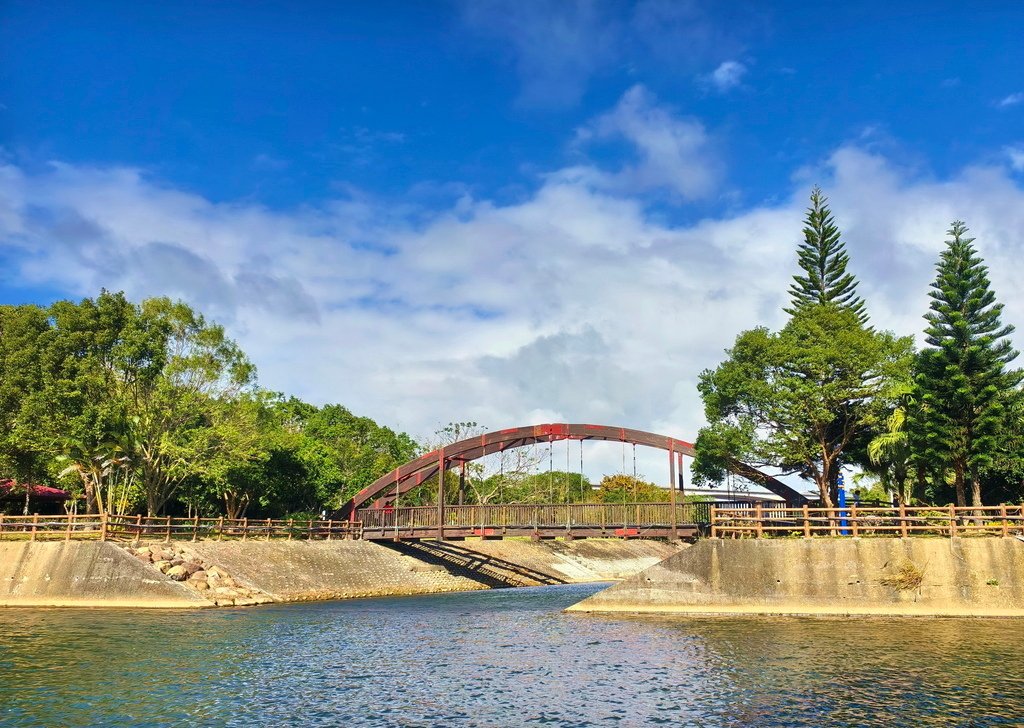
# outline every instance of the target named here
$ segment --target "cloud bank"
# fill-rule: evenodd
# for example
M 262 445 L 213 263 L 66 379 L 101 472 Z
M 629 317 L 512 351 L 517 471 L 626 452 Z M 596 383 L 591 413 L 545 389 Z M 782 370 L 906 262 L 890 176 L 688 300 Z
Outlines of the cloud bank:
M 8 280 L 62 290 L 73 296 L 95 295 L 100 287 L 123 289 L 135 299 L 159 294 L 183 298 L 227 326 L 258 364 L 262 385 L 319 402 L 335 401 L 420 437 L 449 421 L 470 420 L 495 428 L 552 420 L 601 422 L 693 437 L 703 418 L 695 380 L 702 369 L 715 366 L 740 329 L 780 323 L 809 187 L 818 181 L 829 196 L 875 325 L 914 335 L 921 330 L 934 265 L 950 220 L 964 218 L 975 235 L 1010 323 L 1024 326 L 1024 190 L 1009 166 L 969 165 L 947 179 L 927 178 L 855 145 L 837 147 L 817 168 L 796 172 L 781 200 L 683 226 L 669 225 L 648 204 L 644 191 L 658 186 L 675 190 L 681 200 L 713 191 L 718 167 L 700 122 L 673 114 L 638 87 L 576 134 L 590 144 L 614 136 L 632 146 L 636 160 L 611 171 L 586 163 L 538 177 L 534 193 L 511 205 L 466 196 L 447 209 L 406 214 L 392 202 L 349 196 L 321 206 L 275 211 L 244 202 L 215 203 L 131 168 L 74 166 L 57 162 L 38 172 L 8 162 L 0 166 L 0 232 Z

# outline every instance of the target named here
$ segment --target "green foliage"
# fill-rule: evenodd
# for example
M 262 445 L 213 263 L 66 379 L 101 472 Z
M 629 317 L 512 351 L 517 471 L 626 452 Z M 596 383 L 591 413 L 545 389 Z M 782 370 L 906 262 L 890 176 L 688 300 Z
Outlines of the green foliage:
M 1007 366 L 1017 355 L 1008 338 L 1014 327 L 1001 325 L 1002 304 L 996 302 L 988 280 L 987 269 L 976 252 L 963 221 L 954 221 L 948 232 L 950 237 L 937 265 L 937 275 L 932 287 L 926 332 L 927 347 L 918 357 L 916 382 L 919 405 L 914 411 L 913 444 L 922 463 L 941 480 L 946 473 L 951 474 L 958 505 L 966 505 L 968 485 L 973 505 L 982 505 L 983 494 L 982 480 L 1001 462 L 1005 469 L 1010 463 L 1006 453 L 1019 453 L 1020 423 L 1018 408 L 1021 371 L 1008 371 Z
M 383 473 L 414 456 L 418 446 L 407 435 L 396 433 L 335 404 L 321 408 L 256 389 L 254 367 L 225 331 L 182 303 L 159 297 L 134 304 L 121 295 L 104 291 L 95 299 L 57 302 L 47 309 L 34 306 L 0 306 L 0 476 L 26 481 L 49 479 L 83 495 L 87 509 L 120 512 L 142 508 L 152 514 L 187 507 L 189 512 L 241 516 L 253 507 L 265 514 L 331 509 Z
M 804 241 L 798 248 L 798 263 L 804 274 L 795 276 L 790 291 L 793 306 L 785 311 L 791 315 L 804 308 L 821 304 L 831 304 L 848 309 L 856 314 L 861 324 L 866 325 L 868 320 L 863 300 L 856 294 L 857 281 L 846 270 L 849 259 L 825 197 L 816 186 L 811 193 L 811 205 L 805 218 Z
M 605 476 L 600 483 L 594 497 L 596 501 L 604 503 L 643 502 L 665 502 L 668 498 L 667 490 L 654 484 L 628 474 L 615 474 Z
M 856 441 L 886 418 L 884 395 L 889 380 L 905 375 L 910 363 L 911 341 L 886 332 L 876 332 L 863 326 L 857 312 L 848 306 L 822 304 L 800 307 L 783 330 L 775 334 L 761 327 L 740 334 L 728 357 L 717 369 L 703 371 L 698 381 L 709 426 L 699 432 L 696 445 L 697 457 L 694 472 L 699 482 L 719 481 L 731 459 L 799 474 L 817 483 L 822 500 L 830 505 L 834 499 L 836 478 L 842 466 L 855 458 L 848 450 Z

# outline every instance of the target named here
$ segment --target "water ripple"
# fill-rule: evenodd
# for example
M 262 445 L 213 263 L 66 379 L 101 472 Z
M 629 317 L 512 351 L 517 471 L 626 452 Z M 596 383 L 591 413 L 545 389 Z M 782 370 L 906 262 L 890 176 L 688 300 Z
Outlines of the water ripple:
M 0 631 L 0 724 L 14 726 L 280 726 L 642 726 L 1024 726 L 1024 663 L 1019 650 L 1020 622 L 1007 620 L 839 620 L 740 618 L 720 619 L 613 617 L 561 613 L 561 609 L 595 591 L 596 586 L 566 586 L 408 598 L 291 605 L 242 610 L 136 612 L 118 611 L 7 610 Z

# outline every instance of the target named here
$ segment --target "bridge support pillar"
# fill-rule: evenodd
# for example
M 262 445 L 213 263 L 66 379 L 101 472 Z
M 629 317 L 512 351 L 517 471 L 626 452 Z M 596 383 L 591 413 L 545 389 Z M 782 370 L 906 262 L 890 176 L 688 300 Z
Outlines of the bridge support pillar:
M 444 541 L 445 505 L 445 461 L 444 448 L 439 448 L 438 469 L 438 490 L 437 513 L 437 540 Z
M 672 540 L 678 540 L 678 527 L 677 500 L 676 455 L 673 444 L 670 443 L 669 452 L 670 485 L 671 535 Z

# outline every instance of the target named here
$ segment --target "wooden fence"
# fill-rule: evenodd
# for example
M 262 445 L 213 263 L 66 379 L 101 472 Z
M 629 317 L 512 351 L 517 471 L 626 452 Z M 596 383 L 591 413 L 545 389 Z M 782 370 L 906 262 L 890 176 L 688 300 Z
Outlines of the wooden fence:
M 819 536 L 850 536 L 857 537 L 896 536 L 903 537 L 924 535 L 949 537 L 966 536 L 1008 536 L 1024 533 L 1024 505 L 1005 505 L 976 507 L 934 506 L 868 507 L 852 505 L 846 508 L 792 507 L 765 507 L 758 503 L 752 508 L 713 508 L 711 514 L 711 537 L 755 537 L 801 536 L 807 538 Z
M 0 540 L 111 540 L 124 541 L 147 540 L 221 540 L 225 539 L 256 540 L 282 539 L 327 540 L 338 538 L 360 538 L 361 524 L 357 522 L 330 520 L 191 518 L 128 516 L 105 514 L 76 514 L 68 515 L 0 516 Z
M 583 526 L 606 527 L 646 525 L 669 525 L 673 523 L 671 503 L 628 503 L 622 504 L 588 503 L 584 504 L 539 504 L 446 506 L 444 510 L 444 526 L 455 528 L 496 528 L 507 527 L 570 528 Z M 395 529 L 399 530 L 432 528 L 438 526 L 438 510 L 436 506 L 401 508 L 362 509 L 358 511 L 359 519 L 367 529 Z M 711 503 L 677 503 L 674 523 L 681 524 L 710 523 Z

